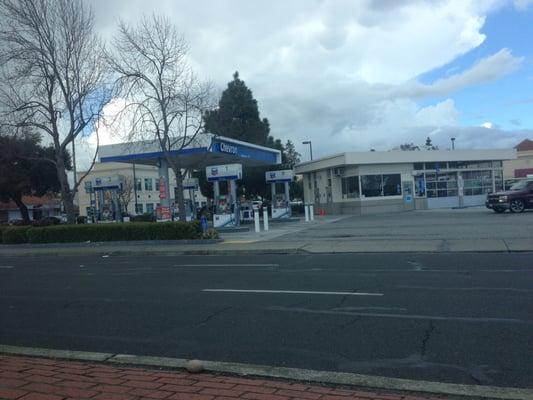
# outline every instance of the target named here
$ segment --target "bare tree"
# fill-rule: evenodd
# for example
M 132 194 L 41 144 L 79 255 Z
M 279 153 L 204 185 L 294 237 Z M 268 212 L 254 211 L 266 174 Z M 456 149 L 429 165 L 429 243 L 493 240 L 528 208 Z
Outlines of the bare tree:
M 108 56 L 111 67 L 118 75 L 116 86 L 116 94 L 125 100 L 125 107 L 119 114 L 131 119 L 129 123 L 131 129 L 125 134 L 127 141 L 144 140 L 154 141 L 163 153 L 176 178 L 176 193 L 180 219 L 185 221 L 185 204 L 183 190 L 184 169 L 181 156 L 175 152 L 189 146 L 203 129 L 203 113 L 210 107 L 211 95 L 211 85 L 200 81 L 194 73 L 187 60 L 187 43 L 172 24 L 168 18 L 155 16 L 144 17 L 138 25 L 130 26 L 123 22 L 119 23 L 119 32 L 114 41 L 114 52 Z
M 96 149 L 90 169 L 70 186 L 65 167 L 66 147 L 82 135 L 97 129 L 97 122 L 103 108 L 109 98 L 110 92 L 105 85 L 108 70 L 103 55 L 104 50 L 99 39 L 94 32 L 94 15 L 84 0 L 0 0 L 0 19 L 1 73 L 0 104 L 4 114 L 2 120 L 12 129 L 32 128 L 54 145 L 54 157 L 47 160 L 55 165 L 60 185 L 60 193 L 69 224 L 75 222 L 74 196 L 81 182 L 90 171 L 96 159 Z
M 126 176 L 122 176 L 122 180 L 123 180 L 121 189 L 118 193 L 119 202 L 123 207 L 125 213 L 128 213 L 128 207 L 130 203 L 133 198 L 134 189 L 134 185 L 133 178 Z

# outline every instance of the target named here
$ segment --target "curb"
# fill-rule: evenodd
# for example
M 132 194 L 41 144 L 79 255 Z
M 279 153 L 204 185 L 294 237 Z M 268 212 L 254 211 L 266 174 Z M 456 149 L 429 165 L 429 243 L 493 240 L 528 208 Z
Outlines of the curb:
M 443 383 L 428 381 L 413 380 L 339 372 L 309 370 L 305 369 L 238 363 L 210 361 L 201 361 L 205 371 L 231 374 L 244 376 L 283 379 L 309 383 L 328 384 L 412 392 L 421 392 L 429 394 L 448 395 L 484 398 L 489 399 L 522 400 L 533 400 L 533 389 Z M 164 368 L 185 369 L 188 360 L 179 358 L 158 357 L 77 351 L 12 346 L 6 345 L 0 345 L 0 354 L 20 355 L 81 361 L 131 365 L 132 366 L 148 366 Z

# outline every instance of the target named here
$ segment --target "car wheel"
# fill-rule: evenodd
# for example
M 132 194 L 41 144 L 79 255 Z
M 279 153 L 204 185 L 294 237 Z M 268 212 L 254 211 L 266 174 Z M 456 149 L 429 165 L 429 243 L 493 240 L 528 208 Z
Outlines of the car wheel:
M 511 212 L 516 213 L 520 213 L 524 211 L 525 207 L 525 203 L 523 200 L 519 199 L 514 199 L 516 200 L 512 200 L 510 204 L 510 208 Z
M 503 208 L 494 208 L 493 210 L 494 212 L 499 214 L 500 213 L 504 213 L 505 211 L 505 209 Z

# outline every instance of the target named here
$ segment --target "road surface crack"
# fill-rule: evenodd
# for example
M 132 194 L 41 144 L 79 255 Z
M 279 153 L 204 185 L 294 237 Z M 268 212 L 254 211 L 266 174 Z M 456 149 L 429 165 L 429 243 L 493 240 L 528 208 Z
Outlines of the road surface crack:
M 211 319 L 212 319 L 229 310 L 233 307 L 230 306 L 228 307 L 226 307 L 214 312 L 205 317 L 202 321 L 200 321 L 195 325 L 198 326 L 208 323 Z
M 433 321 L 430 321 L 427 328 L 424 332 L 424 335 L 422 339 L 420 354 L 421 354 L 421 358 L 424 358 L 426 354 L 427 348 L 427 344 L 431 336 L 434 331 L 434 325 Z

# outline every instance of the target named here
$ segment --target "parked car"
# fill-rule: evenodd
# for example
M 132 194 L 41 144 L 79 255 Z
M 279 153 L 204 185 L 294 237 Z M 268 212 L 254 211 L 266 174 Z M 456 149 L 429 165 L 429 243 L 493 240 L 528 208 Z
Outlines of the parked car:
M 533 208 L 533 179 L 526 179 L 518 182 L 511 186 L 509 190 L 495 193 L 487 195 L 486 206 L 487 208 L 491 209 L 497 213 L 502 213 L 508 210 L 514 213 L 520 213 L 529 208 Z

